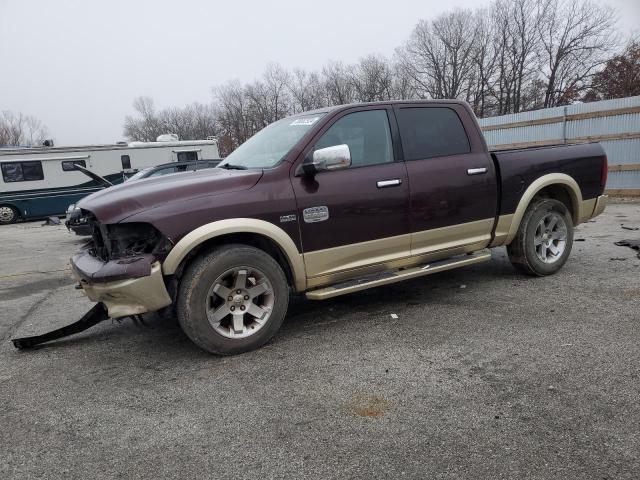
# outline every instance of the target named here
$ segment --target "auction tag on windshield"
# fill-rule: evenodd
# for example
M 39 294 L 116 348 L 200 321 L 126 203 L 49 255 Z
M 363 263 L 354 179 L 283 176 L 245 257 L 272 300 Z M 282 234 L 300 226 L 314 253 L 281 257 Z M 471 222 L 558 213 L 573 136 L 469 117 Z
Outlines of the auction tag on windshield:
M 320 117 L 316 116 L 317 117 L 308 117 L 295 119 L 291 124 L 290 122 L 290 126 L 308 126 L 312 125 L 318 121 Z

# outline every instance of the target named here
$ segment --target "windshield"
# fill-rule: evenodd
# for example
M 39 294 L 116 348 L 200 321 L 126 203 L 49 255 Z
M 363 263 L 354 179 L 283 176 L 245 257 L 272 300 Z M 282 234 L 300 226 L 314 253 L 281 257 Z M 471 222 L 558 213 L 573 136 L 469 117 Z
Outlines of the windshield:
M 287 118 L 274 122 L 261 130 L 241 145 L 219 164 L 219 167 L 236 166 L 247 168 L 271 168 L 280 162 L 291 149 L 302 137 L 325 113 L 303 115 Z
M 155 167 L 149 167 L 135 173 L 135 174 L 129 177 L 125 180 L 125 182 L 139 179 L 147 175 L 149 171 L 153 169 Z

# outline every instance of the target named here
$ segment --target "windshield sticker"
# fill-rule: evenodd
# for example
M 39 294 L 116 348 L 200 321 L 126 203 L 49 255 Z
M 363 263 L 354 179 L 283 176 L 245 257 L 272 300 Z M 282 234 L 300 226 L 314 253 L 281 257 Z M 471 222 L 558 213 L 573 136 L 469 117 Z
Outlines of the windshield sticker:
M 316 117 L 308 117 L 295 119 L 291 124 L 290 122 L 290 126 L 308 126 L 312 125 L 318 121 L 320 117 L 318 116 L 314 116 Z

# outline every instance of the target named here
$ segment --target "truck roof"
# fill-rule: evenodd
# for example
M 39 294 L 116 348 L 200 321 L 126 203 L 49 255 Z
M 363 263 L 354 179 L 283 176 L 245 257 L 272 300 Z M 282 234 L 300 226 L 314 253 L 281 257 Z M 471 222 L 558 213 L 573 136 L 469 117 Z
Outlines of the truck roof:
M 319 113 L 328 113 L 355 107 L 369 106 L 404 105 L 414 105 L 447 104 L 459 104 L 468 107 L 468 103 L 462 100 L 452 99 L 451 100 L 445 99 L 428 99 L 423 100 L 393 100 L 385 101 L 365 102 L 345 104 L 320 108 L 291 115 L 291 117 Z

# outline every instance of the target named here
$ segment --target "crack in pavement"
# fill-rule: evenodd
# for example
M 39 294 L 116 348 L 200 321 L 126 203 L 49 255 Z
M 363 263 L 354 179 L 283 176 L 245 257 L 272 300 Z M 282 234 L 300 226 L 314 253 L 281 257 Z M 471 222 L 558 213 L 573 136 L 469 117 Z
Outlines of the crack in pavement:
M 20 328 L 37 308 L 52 297 L 61 287 L 59 288 L 51 289 L 39 300 L 35 302 L 31 307 L 27 309 L 26 313 L 20 317 L 18 321 L 10 325 L 2 334 L 1 341 L 3 342 L 9 340 Z

